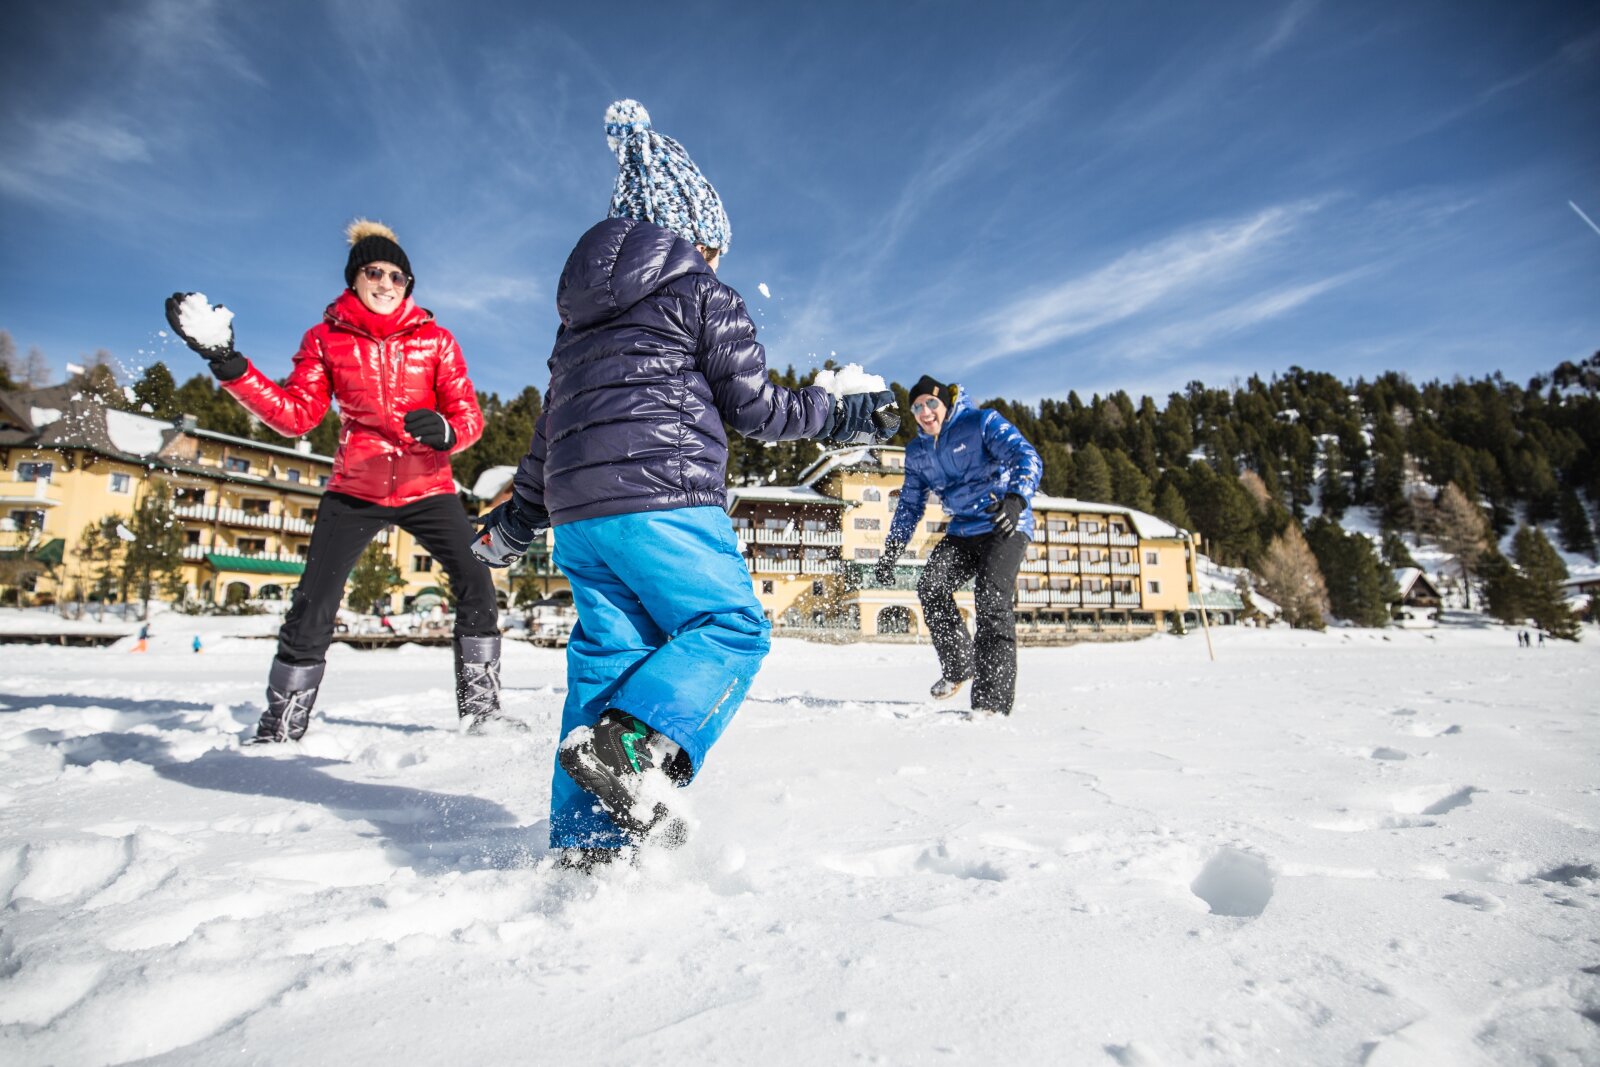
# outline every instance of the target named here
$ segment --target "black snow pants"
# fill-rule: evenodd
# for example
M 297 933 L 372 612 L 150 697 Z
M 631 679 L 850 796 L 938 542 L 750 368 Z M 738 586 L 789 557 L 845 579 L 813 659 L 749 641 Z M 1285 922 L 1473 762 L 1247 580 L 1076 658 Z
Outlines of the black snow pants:
M 993 532 L 971 537 L 945 536 L 932 552 L 916 588 L 945 679 L 972 680 L 971 707 L 1010 714 L 1014 698 L 1016 663 L 1015 617 L 1012 608 L 1016 577 L 1030 541 L 1029 534 L 1020 531 L 1008 538 Z M 976 641 L 968 632 L 953 598 L 956 590 L 975 576 Z
M 332 639 L 337 611 L 350 573 L 367 545 L 383 529 L 391 524 L 411 533 L 422 547 L 443 566 L 456 599 L 455 636 L 498 636 L 498 612 L 493 585 L 487 568 L 470 552 L 474 531 L 455 495 L 435 495 L 397 507 L 388 507 L 337 492 L 324 494 L 312 532 L 306 566 L 279 634 L 277 659 L 294 666 L 322 663 Z

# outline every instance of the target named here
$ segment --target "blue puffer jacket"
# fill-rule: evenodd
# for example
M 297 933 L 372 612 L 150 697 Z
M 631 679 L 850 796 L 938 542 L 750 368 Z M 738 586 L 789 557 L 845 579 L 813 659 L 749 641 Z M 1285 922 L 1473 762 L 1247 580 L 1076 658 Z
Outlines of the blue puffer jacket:
M 609 219 L 588 230 L 569 256 L 559 283 L 557 304 L 562 323 L 549 363 L 550 383 L 532 444 L 514 479 L 514 492 L 547 510 L 554 525 L 602 516 L 700 506 L 723 506 L 727 447 L 722 420 L 743 435 L 767 441 L 809 438 L 819 434 L 834 402 L 822 387 L 789 390 L 772 384 L 754 326 L 738 293 L 721 282 L 692 244 L 655 224 L 629 219 Z
M 993 409 L 976 409 L 963 392 L 959 392 L 938 437 L 922 432 L 907 445 L 905 461 L 906 474 L 888 539 L 908 542 L 923 515 L 929 491 L 937 493 L 945 511 L 951 516 L 948 534 L 955 536 L 977 536 L 994 530 L 989 508 L 1006 494 L 1017 494 L 1031 503 L 1042 474 L 1042 464 L 1035 449 L 1010 422 Z M 1035 524 L 1031 506 L 1021 513 L 1020 528 L 1031 534 Z

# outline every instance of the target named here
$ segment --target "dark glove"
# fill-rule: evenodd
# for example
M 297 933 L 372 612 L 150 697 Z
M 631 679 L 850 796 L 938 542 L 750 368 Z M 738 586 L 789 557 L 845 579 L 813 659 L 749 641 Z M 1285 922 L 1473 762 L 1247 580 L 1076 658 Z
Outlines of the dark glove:
M 888 442 L 900 428 L 901 418 L 894 394 L 888 390 L 879 392 L 850 394 L 835 398 L 834 406 L 817 438 L 836 445 L 856 445 Z
M 895 579 L 895 564 L 905 548 L 905 542 L 891 539 L 886 541 L 884 549 L 874 568 L 874 578 L 879 586 L 893 586 Z
M 547 510 L 520 497 L 514 490 L 508 499 L 488 513 L 473 520 L 480 527 L 470 550 L 478 559 L 490 567 L 500 568 L 509 566 L 526 553 L 534 538 L 550 526 Z
M 247 358 L 234 350 L 231 325 L 226 344 L 220 347 L 205 347 L 187 334 L 181 325 L 180 306 L 189 293 L 178 292 L 167 298 L 165 306 L 166 316 L 171 328 L 191 349 L 207 360 L 215 377 L 224 382 L 236 379 L 244 375 L 250 366 Z
M 1018 494 L 1008 493 L 987 510 L 991 516 L 995 530 L 1005 537 L 1010 537 L 1018 531 L 1020 516 L 1027 505 L 1025 499 Z
M 430 409 L 416 409 L 406 413 L 404 420 L 405 431 L 416 440 L 438 451 L 448 451 L 455 444 L 457 437 L 454 428 L 438 411 Z

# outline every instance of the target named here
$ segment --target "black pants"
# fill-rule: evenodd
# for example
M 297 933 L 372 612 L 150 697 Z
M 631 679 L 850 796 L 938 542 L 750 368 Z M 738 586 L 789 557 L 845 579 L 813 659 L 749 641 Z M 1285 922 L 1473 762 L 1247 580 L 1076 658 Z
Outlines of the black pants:
M 945 536 L 932 552 L 918 584 L 918 596 L 946 680 L 973 680 L 971 707 L 1010 714 L 1014 698 L 1016 671 L 1015 617 L 1012 608 L 1016 576 L 1031 538 L 1021 531 L 1008 538 L 993 532 L 973 537 Z M 969 635 L 953 597 L 956 590 L 975 576 L 976 641 Z
M 433 496 L 398 507 L 388 507 L 336 492 L 325 493 L 311 535 L 306 567 L 279 634 L 278 659 L 292 665 L 322 663 L 332 638 L 337 611 L 350 573 L 367 545 L 383 529 L 391 524 L 411 533 L 422 547 L 443 566 L 457 600 L 454 632 L 458 636 L 493 636 L 498 634 L 498 612 L 493 585 L 487 568 L 470 553 L 474 532 L 458 499 L 452 495 Z

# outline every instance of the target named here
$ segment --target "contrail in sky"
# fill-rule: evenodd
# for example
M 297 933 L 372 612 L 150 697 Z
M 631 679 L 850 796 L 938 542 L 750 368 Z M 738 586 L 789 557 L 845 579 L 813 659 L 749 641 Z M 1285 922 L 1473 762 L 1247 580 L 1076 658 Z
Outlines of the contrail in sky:
M 1598 234 L 1600 234 L 1600 226 L 1598 226 L 1573 202 L 1569 200 L 1569 206 Z

